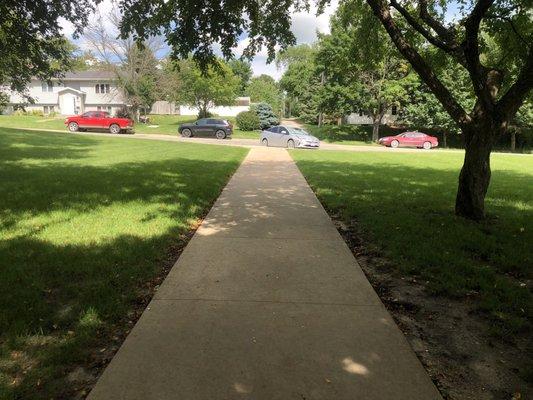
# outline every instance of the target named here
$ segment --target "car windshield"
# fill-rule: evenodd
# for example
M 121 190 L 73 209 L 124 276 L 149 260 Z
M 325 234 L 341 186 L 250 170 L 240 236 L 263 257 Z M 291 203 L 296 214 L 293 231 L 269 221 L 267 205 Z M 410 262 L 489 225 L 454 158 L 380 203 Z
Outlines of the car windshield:
M 288 132 L 291 134 L 309 135 L 309 133 L 304 130 L 300 128 L 292 127 L 287 127 Z

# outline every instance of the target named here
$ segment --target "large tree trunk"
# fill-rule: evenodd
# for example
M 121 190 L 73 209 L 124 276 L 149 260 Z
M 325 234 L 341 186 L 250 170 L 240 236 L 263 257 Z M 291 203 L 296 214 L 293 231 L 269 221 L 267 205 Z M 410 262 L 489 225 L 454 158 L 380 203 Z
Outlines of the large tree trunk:
M 460 173 L 458 189 L 456 198 L 455 213 L 460 216 L 470 219 L 478 221 L 483 219 L 485 215 L 484 210 L 484 202 L 491 176 L 490 161 L 490 155 L 494 140 L 500 131 L 491 124 L 471 124 L 463 129 L 463 135 L 465 139 L 465 152 L 464 163 Z
M 377 118 L 374 118 L 373 120 L 372 139 L 373 142 L 377 142 L 379 138 L 379 131 L 380 123 L 381 119 Z
M 445 130 L 443 133 L 443 147 L 446 148 L 447 148 L 447 133 Z
M 510 131 L 511 137 L 511 150 L 513 153 L 516 149 L 516 130 L 513 126 L 513 128 L 511 128 L 511 133 Z

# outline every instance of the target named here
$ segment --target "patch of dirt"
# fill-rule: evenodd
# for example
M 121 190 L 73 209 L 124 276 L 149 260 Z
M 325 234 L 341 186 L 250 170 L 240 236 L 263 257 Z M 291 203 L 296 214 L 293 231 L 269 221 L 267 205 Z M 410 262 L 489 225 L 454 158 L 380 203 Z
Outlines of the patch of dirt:
M 498 338 L 490 334 L 490 321 L 477 311 L 476 300 L 470 297 L 463 299 L 454 299 L 432 295 L 424 288 L 427 282 L 421 281 L 415 276 L 403 277 L 399 275 L 391 262 L 380 255 L 378 250 L 364 240 L 355 220 L 347 225 L 331 214 L 338 230 L 350 248 L 374 288 L 402 331 L 444 398 L 448 400 L 514 400 L 533 399 L 533 387 L 522 378 L 528 373 L 525 369 L 531 355 L 531 340 L 525 335 L 516 337 L 508 341 Z

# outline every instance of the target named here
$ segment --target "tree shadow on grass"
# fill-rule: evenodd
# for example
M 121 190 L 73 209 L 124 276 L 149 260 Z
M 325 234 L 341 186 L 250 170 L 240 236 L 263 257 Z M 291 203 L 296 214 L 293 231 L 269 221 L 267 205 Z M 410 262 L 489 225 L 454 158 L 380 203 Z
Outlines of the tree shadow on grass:
M 348 223 L 355 219 L 368 240 L 375 245 L 404 272 L 418 275 L 429 281 L 429 287 L 437 293 L 459 296 L 474 292 L 479 293 L 482 307 L 510 329 L 528 326 L 531 320 L 532 306 L 531 295 L 527 288 L 519 286 L 521 281 L 531 278 L 533 261 L 530 245 L 533 241 L 533 196 L 530 176 L 509 170 L 494 170 L 491 185 L 486 202 L 488 220 L 482 223 L 475 223 L 454 216 L 453 208 L 457 185 L 458 170 L 407 165 L 403 163 L 357 162 L 330 162 L 303 159 L 297 163 L 325 207 Z
M 41 160 L 52 159 L 78 159 L 84 157 L 91 146 L 98 142 L 96 139 L 74 135 L 44 133 L 29 131 L 22 131 L 18 129 L 0 128 L 0 163 L 12 162 L 27 159 L 37 159 Z
M 139 295 L 139 288 L 160 272 L 169 248 L 181 245 L 192 221 L 205 213 L 239 163 L 241 150 L 219 150 L 221 155 L 214 154 L 213 148 L 188 145 L 187 149 L 199 151 L 196 155 L 183 151 L 175 157 L 152 161 L 142 159 L 112 164 L 85 163 L 98 139 L 47 134 L 17 134 L 0 137 L 0 214 L 2 238 L 0 242 L 0 364 L 0 398 L 50 398 L 68 389 L 62 377 L 70 366 L 84 360 L 94 343 L 95 332 L 124 318 Z

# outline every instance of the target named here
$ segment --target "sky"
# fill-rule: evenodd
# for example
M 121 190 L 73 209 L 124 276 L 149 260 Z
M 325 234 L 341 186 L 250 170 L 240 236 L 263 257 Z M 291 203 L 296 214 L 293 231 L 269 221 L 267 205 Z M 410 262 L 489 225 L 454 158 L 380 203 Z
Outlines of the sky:
M 316 16 L 316 7 L 312 7 L 309 13 L 305 12 L 292 12 L 292 31 L 295 35 L 298 44 L 307 43 L 313 43 L 317 38 L 317 32 L 324 33 L 329 33 L 329 19 L 338 5 L 338 0 L 332 0 L 330 5 L 324 11 L 321 15 Z M 257 54 L 251 63 L 254 75 L 267 74 L 272 76 L 278 80 L 284 72 L 277 69 L 274 62 L 267 64 L 267 59 L 266 50 L 264 49 Z M 61 21 L 64 33 L 80 47 L 85 49 L 83 38 L 74 41 L 71 36 L 73 31 L 72 27 L 67 21 Z M 112 0 L 104 0 L 99 6 L 100 13 L 105 16 L 113 7 Z M 239 57 L 246 46 L 248 39 L 244 36 L 234 51 L 236 57 Z

